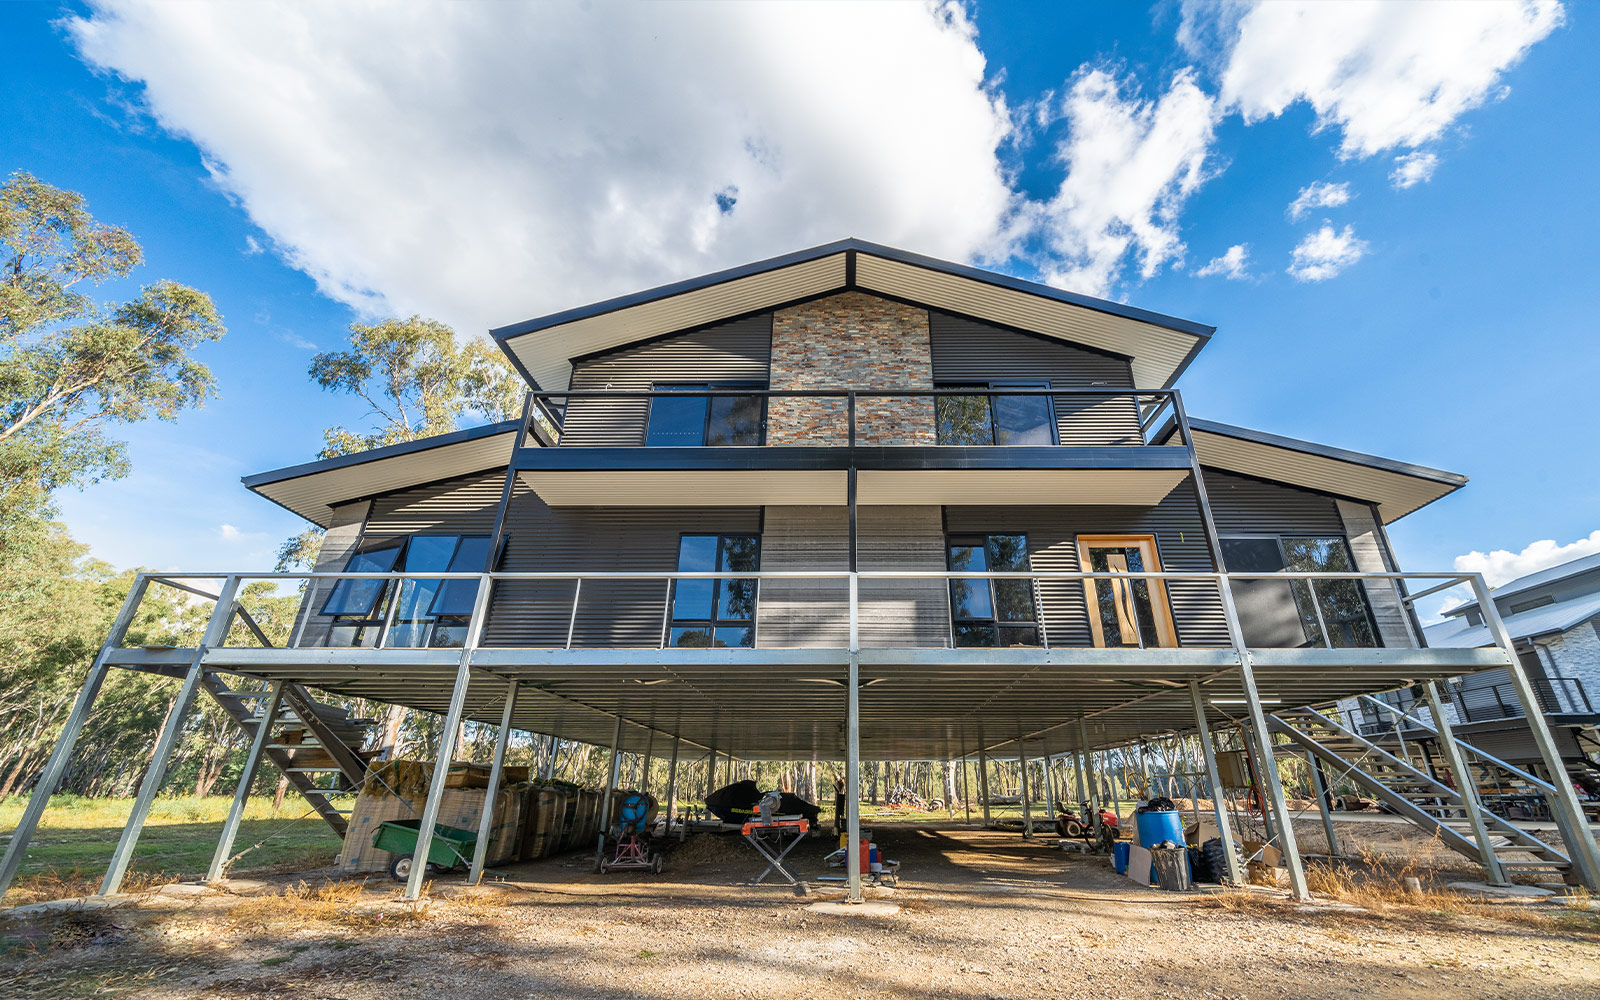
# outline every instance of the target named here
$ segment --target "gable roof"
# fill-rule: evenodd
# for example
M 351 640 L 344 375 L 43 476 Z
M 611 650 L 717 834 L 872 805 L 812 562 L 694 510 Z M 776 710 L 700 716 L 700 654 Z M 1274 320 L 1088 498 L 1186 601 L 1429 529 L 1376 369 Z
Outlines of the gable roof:
M 1215 331 L 1213 327 L 1000 274 L 855 239 L 847 239 L 495 329 L 492 334 L 529 383 L 547 392 L 569 388 L 570 359 L 836 292 L 857 289 L 1129 356 L 1136 388 L 1169 388 Z
M 1199 460 L 1206 466 L 1376 504 L 1383 523 L 1390 523 L 1460 488 L 1468 481 L 1466 476 L 1218 422 L 1190 418 L 1189 422 Z M 1166 443 L 1177 435 L 1176 422 L 1170 418 L 1152 439 L 1157 443 Z

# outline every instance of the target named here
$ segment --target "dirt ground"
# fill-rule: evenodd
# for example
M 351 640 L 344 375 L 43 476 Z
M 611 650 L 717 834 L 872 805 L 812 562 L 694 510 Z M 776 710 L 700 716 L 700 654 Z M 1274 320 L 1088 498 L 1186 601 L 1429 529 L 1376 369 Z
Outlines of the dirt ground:
M 896 912 L 836 914 L 812 908 L 839 892 L 818 881 L 830 840 L 810 840 L 791 855 L 815 891 L 799 899 L 784 885 L 748 886 L 763 864 L 738 838 L 698 837 L 676 851 L 663 875 L 591 875 L 588 859 L 575 856 L 512 866 L 475 891 L 462 886 L 459 874 L 441 876 L 424 904 L 404 904 L 384 875 L 356 882 L 319 878 L 232 883 L 228 892 L 181 885 L 110 908 L 0 920 L 0 997 L 296 998 L 497 998 L 914 997 L 1427 998 L 1600 998 L 1600 914 L 1563 904 L 1487 906 L 1431 894 L 1407 903 L 1297 905 L 1266 889 L 1176 894 L 1141 888 L 1111 872 L 1107 859 L 1067 855 L 1046 840 L 941 824 L 879 827 L 875 839 L 903 868 L 898 888 L 868 892 Z

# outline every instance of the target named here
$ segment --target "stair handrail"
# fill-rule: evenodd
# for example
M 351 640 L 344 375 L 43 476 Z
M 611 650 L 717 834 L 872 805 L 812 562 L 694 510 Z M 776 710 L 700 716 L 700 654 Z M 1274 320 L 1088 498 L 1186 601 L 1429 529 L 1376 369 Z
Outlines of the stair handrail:
M 1503 769 L 1545 791 L 1554 791 L 1554 786 L 1548 782 L 1521 769 L 1456 737 L 1455 743 L 1485 761 Z M 1438 730 L 1432 725 L 1370 695 L 1362 694 L 1357 697 L 1363 702 L 1368 702 L 1415 723 L 1419 727 L 1438 736 Z

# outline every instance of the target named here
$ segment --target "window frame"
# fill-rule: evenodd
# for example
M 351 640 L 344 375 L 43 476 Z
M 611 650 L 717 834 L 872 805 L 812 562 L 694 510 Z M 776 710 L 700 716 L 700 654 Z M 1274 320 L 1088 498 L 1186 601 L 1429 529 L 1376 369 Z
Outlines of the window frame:
M 1322 585 L 1339 582 L 1350 582 L 1357 586 L 1364 614 L 1374 642 L 1370 647 L 1356 646 L 1342 647 L 1329 644 L 1326 635 L 1314 637 L 1306 630 L 1307 619 L 1301 603 L 1301 590 L 1295 584 L 1309 584 L 1306 580 L 1284 579 L 1290 588 L 1305 641 L 1303 648 L 1386 648 L 1364 581 L 1317 581 Z M 1348 535 L 1342 534 L 1311 532 L 1229 532 L 1218 536 L 1219 542 L 1230 539 L 1251 540 L 1272 540 L 1277 546 L 1283 567 L 1282 573 L 1299 572 L 1289 568 L 1289 559 L 1285 539 L 1339 540 L 1343 546 L 1351 570 L 1358 572 Z M 1325 611 L 1319 616 L 1315 603 L 1312 609 L 1312 620 L 1319 622 L 1318 628 L 1323 629 L 1322 623 L 1327 621 Z M 1307 600 L 1316 601 L 1311 596 L 1311 588 L 1306 585 Z M 1358 619 L 1343 619 L 1340 621 L 1353 621 Z
M 1021 648 L 1049 649 L 1049 644 L 1042 611 L 1042 602 L 1037 580 L 1027 579 L 1028 590 L 1033 616 L 1031 622 L 1016 620 L 1002 620 L 999 614 L 1001 602 L 995 586 L 1000 581 L 985 577 L 982 582 L 987 585 L 990 614 L 987 618 L 957 617 L 953 588 L 959 580 L 947 577 L 947 617 L 949 625 L 949 641 L 951 649 L 998 649 L 1017 648 L 1010 644 L 1000 644 L 1001 628 L 1032 629 L 1035 635 L 1035 643 L 1023 644 Z M 959 545 L 970 545 L 973 540 L 980 540 L 985 556 L 985 572 L 994 572 L 989 566 L 989 540 L 994 537 L 1018 537 L 1022 539 L 1027 571 L 1031 572 L 1031 545 L 1028 531 L 986 530 L 979 532 L 944 532 L 944 550 L 947 572 L 958 572 L 950 563 L 951 549 Z M 987 625 L 994 629 L 994 643 L 986 645 L 958 645 L 956 641 L 957 627 L 964 625 Z
M 418 618 L 401 621 L 390 616 L 399 612 L 393 605 L 404 595 L 404 583 L 423 584 L 434 578 L 419 577 L 414 580 L 383 580 L 371 609 L 363 615 L 329 613 L 326 609 L 332 601 L 331 593 L 319 615 L 329 620 L 328 633 L 323 643 L 326 648 L 368 648 L 387 647 L 395 625 L 419 625 L 419 643 L 394 648 L 433 648 L 440 626 L 457 627 L 470 620 L 470 614 L 438 614 L 432 609 L 444 592 L 444 583 L 429 597 Z M 426 531 L 409 534 L 364 535 L 357 543 L 357 548 L 346 561 L 346 572 L 350 562 L 366 551 L 378 550 L 398 541 L 398 551 L 392 566 L 403 566 L 410 554 L 413 541 L 419 538 L 453 538 L 454 542 L 442 573 L 466 571 L 447 568 L 454 562 L 466 539 L 483 539 L 492 543 L 493 535 L 482 532 L 461 532 L 453 533 Z M 336 630 L 353 629 L 352 643 L 335 645 L 333 641 Z M 498 565 L 507 538 L 502 537 L 490 565 Z M 371 647 L 364 642 L 368 630 L 375 630 Z M 374 541 L 371 548 L 366 548 L 369 538 Z
M 757 624 L 760 600 L 760 577 L 754 575 L 756 589 L 749 620 L 720 618 L 723 586 L 728 580 L 714 578 L 711 594 L 711 618 L 677 618 L 674 613 L 680 580 L 674 579 L 668 595 L 663 631 L 660 640 L 662 648 L 757 648 Z M 755 546 L 755 569 L 749 571 L 759 575 L 762 544 L 761 532 L 757 531 L 712 532 L 708 531 L 684 531 L 678 533 L 675 566 L 681 566 L 683 541 L 687 538 L 713 538 L 717 540 L 714 564 L 723 564 L 726 539 L 732 538 L 751 539 Z M 704 647 L 672 645 L 672 637 L 674 630 L 704 626 L 712 641 L 712 645 Z M 751 638 L 750 646 L 716 647 L 715 642 L 718 628 L 732 628 L 749 627 Z M 729 570 L 714 570 L 714 572 L 738 572 Z
M 768 391 L 770 383 L 756 380 L 714 380 L 710 381 L 673 381 L 651 382 L 651 391 L 708 390 L 731 390 L 746 389 L 755 390 L 751 394 L 760 400 L 761 411 L 758 439 L 755 444 L 708 446 L 713 447 L 760 447 L 766 445 L 769 396 L 756 394 Z M 651 422 L 658 401 L 667 397 L 650 396 L 646 410 L 644 425 L 644 447 L 706 447 L 712 418 L 712 402 L 719 397 L 708 395 L 697 396 L 691 391 L 683 391 L 682 398 L 698 398 L 704 402 L 698 445 L 653 445 L 649 443 Z M 738 398 L 731 396 L 722 398 Z
M 972 380 L 952 380 L 935 384 L 934 388 L 956 390 L 981 387 L 985 391 L 935 396 L 935 431 L 937 437 L 941 421 L 938 412 L 938 404 L 941 400 L 981 396 L 986 402 L 988 412 L 989 442 L 985 445 L 951 445 L 936 441 L 939 446 L 948 447 L 1042 447 L 1046 445 L 999 445 L 993 389 L 1042 389 L 1039 395 L 1046 401 L 1047 423 L 1050 430 L 1050 446 L 1060 446 L 1060 430 L 1051 380 L 1025 379 Z M 1026 395 L 1011 398 L 1036 398 Z
M 1099 611 L 1099 597 L 1095 590 L 1096 578 L 1085 578 L 1083 582 L 1086 603 L 1085 610 L 1090 623 L 1091 633 L 1096 648 L 1126 649 L 1179 648 L 1179 640 L 1165 579 L 1147 579 L 1147 587 L 1157 638 L 1157 647 L 1144 646 L 1142 634 L 1138 645 L 1107 646 Z M 1096 548 L 1133 548 L 1148 544 L 1149 563 L 1144 572 L 1163 572 L 1164 566 L 1159 545 L 1159 537 L 1154 533 L 1135 534 L 1080 534 L 1074 537 L 1080 572 L 1093 572 L 1090 550 Z M 1107 580 L 1114 588 L 1118 583 L 1126 585 L 1127 579 Z

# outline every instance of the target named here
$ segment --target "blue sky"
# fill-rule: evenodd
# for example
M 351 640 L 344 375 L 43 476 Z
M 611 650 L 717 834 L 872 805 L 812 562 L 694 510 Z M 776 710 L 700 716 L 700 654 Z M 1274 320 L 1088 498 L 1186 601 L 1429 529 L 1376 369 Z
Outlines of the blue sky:
M 1216 325 L 1217 335 L 1182 383 L 1190 413 L 1468 474 L 1472 484 L 1392 529 L 1403 566 L 1441 570 L 1473 550 L 1505 552 L 1467 564 L 1504 578 L 1600 548 L 1600 435 L 1595 434 L 1596 164 L 1600 159 L 1600 9 L 1590 5 L 1338 6 L 1027 5 L 818 7 L 409 5 L 381 9 L 151 4 L 72 5 L 0 4 L 0 45 L 11 85 L 0 91 L 0 165 L 86 194 L 97 217 L 129 227 L 149 259 L 136 279 L 176 278 L 214 296 L 231 332 L 202 353 L 219 378 L 222 398 L 176 422 L 126 428 L 134 474 L 60 499 L 70 530 L 113 564 L 203 570 L 270 567 L 272 549 L 301 523 L 238 485 L 239 476 L 313 458 L 325 425 L 364 419 L 356 403 L 318 391 L 304 374 L 314 350 L 336 347 L 352 319 L 417 312 L 450 322 L 463 334 L 850 234 L 992 267 Z M 1293 218 L 1289 207 L 1308 189 L 1326 195 Z

